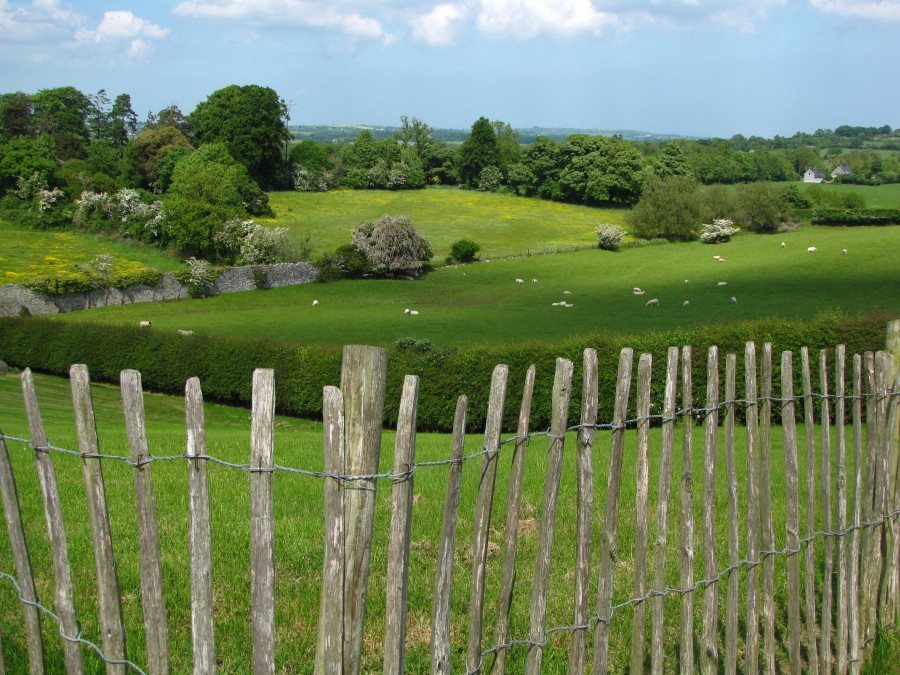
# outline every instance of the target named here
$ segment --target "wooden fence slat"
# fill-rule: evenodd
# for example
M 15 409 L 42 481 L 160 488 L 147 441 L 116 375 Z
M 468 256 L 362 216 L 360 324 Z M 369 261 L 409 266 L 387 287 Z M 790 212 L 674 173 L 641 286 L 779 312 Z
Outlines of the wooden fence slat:
M 586 654 L 587 622 L 590 609 L 590 575 L 594 473 L 592 451 L 595 435 L 598 412 L 599 378 L 597 351 L 588 347 L 583 353 L 583 376 L 581 421 L 577 441 L 577 494 L 575 584 L 573 625 L 586 627 L 573 629 L 569 651 L 568 672 L 572 675 L 584 673 L 586 665 Z
M 558 496 L 569 407 L 572 390 L 573 364 L 570 360 L 557 358 L 552 397 L 552 410 L 542 508 L 535 558 L 535 565 L 530 607 L 530 625 L 529 636 L 531 644 L 526 657 L 525 672 L 530 675 L 538 675 L 541 671 L 543 648 L 536 645 L 545 641 L 544 632 L 553 540 L 555 530 Z
M 324 480 L 324 538 L 323 567 L 315 671 L 316 675 L 328 675 L 341 672 L 343 667 L 344 593 L 344 488 L 341 479 L 327 476 Z M 345 464 L 344 449 L 344 404 L 341 389 L 327 385 L 323 390 L 323 468 L 325 473 L 338 477 L 343 474 Z
M 881 476 L 879 483 L 880 493 L 877 514 L 885 516 L 891 511 L 889 507 L 893 492 L 887 420 L 888 416 L 888 385 L 889 369 L 887 353 L 883 350 L 876 353 L 876 381 L 877 441 L 879 449 Z M 881 525 L 881 547 L 883 555 L 879 586 L 878 625 L 881 627 L 890 625 L 893 621 L 893 596 L 892 585 L 894 574 L 892 563 L 894 559 L 894 534 L 896 523 L 894 519 L 885 517 Z
M 792 353 L 788 351 L 782 352 L 781 368 L 782 426 L 785 466 L 786 498 L 786 549 L 792 553 L 787 557 L 787 584 L 788 646 L 791 672 L 799 675 L 801 668 L 800 602 L 799 517 L 797 442 L 795 422 L 795 403 L 793 397 L 793 372 Z
M 682 407 L 684 411 L 682 445 L 682 474 L 679 488 L 680 498 L 681 532 L 681 542 L 679 560 L 680 576 L 679 574 L 680 588 L 685 589 L 693 588 L 694 582 L 694 527 L 693 504 L 693 424 L 694 420 L 692 386 L 692 352 L 690 346 L 683 346 L 682 351 Z M 693 594 L 687 592 L 682 598 L 682 606 L 680 630 L 680 673 L 694 673 Z
M 468 401 L 467 396 L 460 396 L 457 401 L 453 428 L 451 457 L 453 461 L 450 466 L 447 485 L 437 561 L 437 569 L 433 603 L 431 648 L 432 652 L 432 674 L 437 675 L 447 675 L 450 671 L 450 642 L 451 632 L 450 601 L 452 586 L 452 572 L 454 545 L 458 511 L 465 439 L 466 417 Z M 533 387 L 533 366 L 531 370 Z
M 738 486 L 735 462 L 735 409 L 736 387 L 736 355 L 728 354 L 726 358 L 726 377 L 725 396 L 726 408 L 725 431 L 725 454 L 727 493 L 728 541 L 728 555 L 730 572 L 728 577 L 726 607 L 725 653 L 724 667 L 726 675 L 735 675 L 737 667 L 738 628 L 739 556 Z
M 37 598 L 28 548 L 23 527 L 16 483 L 9 456 L 5 438 L 0 434 L 0 490 L 3 499 L 5 518 L 21 596 L 26 602 L 37 603 Z M 45 666 L 39 609 L 35 605 L 22 604 L 24 615 L 27 646 L 29 658 L 29 672 L 33 675 L 43 673 Z
M 649 459 L 650 395 L 652 368 L 652 354 L 641 354 L 638 369 L 636 415 L 637 425 L 636 484 L 635 513 L 634 574 L 634 597 L 641 598 L 647 594 L 647 557 L 649 518 Z M 630 664 L 630 672 L 644 672 L 644 654 L 646 614 L 647 602 L 639 602 L 634 606 Z
M 759 561 L 760 524 L 759 501 L 759 458 L 758 437 L 759 407 L 757 381 L 756 345 L 752 342 L 745 342 L 745 349 L 746 446 L 747 450 L 748 481 L 746 526 L 747 534 L 747 558 L 752 564 Z M 747 568 L 745 665 L 744 672 L 749 673 L 759 673 L 759 599 L 758 567 L 755 563 Z
M 253 374 L 252 393 L 250 460 L 251 598 L 251 617 L 253 648 L 253 665 L 255 675 L 271 675 L 275 669 L 275 653 L 274 546 L 273 485 L 275 392 L 274 369 L 256 369 Z
M 515 567 L 519 520 L 521 508 L 521 495 L 529 428 L 536 369 L 533 363 L 527 370 L 520 409 L 507 494 L 507 509 L 502 556 L 502 567 L 500 587 L 498 598 L 493 645 L 501 645 L 506 643 L 515 579 Z M 505 648 L 496 653 L 492 671 L 500 675 L 504 674 L 508 653 Z
M 831 532 L 833 528 L 831 484 L 832 477 L 831 454 L 831 424 L 827 364 L 827 350 L 821 350 L 819 357 L 819 370 L 821 402 L 821 499 L 822 527 L 824 532 Z M 824 537 L 824 566 L 822 596 L 820 653 L 822 675 L 830 675 L 832 662 L 832 588 L 834 581 L 834 545 L 832 537 Z M 815 457 L 813 406 L 811 394 L 807 395 L 809 372 L 804 370 L 805 404 L 809 409 L 807 416 L 807 435 L 813 441 L 807 440 L 807 460 L 810 465 L 808 471 L 812 471 L 811 465 Z M 808 537 L 815 531 L 814 512 L 814 497 L 808 497 Z M 811 543 L 807 545 L 807 577 L 813 576 L 814 545 Z M 810 644 L 810 660 L 815 653 L 815 617 L 813 613 L 812 630 L 809 638 Z M 814 580 L 807 580 L 807 587 L 813 598 L 813 605 L 806 611 L 815 613 L 814 592 Z M 808 487 L 809 492 L 813 493 L 814 471 Z
M 811 365 L 808 347 L 801 347 L 801 365 L 806 467 L 806 520 L 805 537 L 811 541 L 816 530 L 817 512 L 815 506 L 816 462 L 814 408 L 811 379 Z M 818 673 L 819 665 L 818 650 L 816 646 L 817 622 L 815 579 L 815 543 L 810 541 L 804 550 L 804 591 L 808 669 L 811 674 Z M 830 656 L 826 656 L 829 644 L 827 636 L 830 631 L 830 582 L 823 581 L 822 593 L 823 597 L 821 635 L 822 673 L 830 672 Z M 824 457 L 827 432 L 823 417 L 823 446 L 821 495 L 823 530 L 830 533 L 830 500 L 825 497 L 830 485 Z M 823 388 L 828 385 L 824 373 L 820 371 L 820 383 Z M 830 548 L 831 538 L 825 537 L 825 546 Z M 825 411 L 826 399 L 823 399 L 823 416 Z M 827 572 L 824 579 L 831 578 Z
M 485 429 L 484 451 L 479 480 L 479 487 L 475 510 L 472 565 L 472 576 L 469 615 L 469 630 L 466 665 L 469 671 L 480 671 L 482 658 L 481 654 L 485 577 L 494 488 L 508 377 L 508 366 L 502 364 L 496 366 L 493 370 Z
M 715 551 L 715 507 L 718 424 L 719 382 L 718 347 L 712 346 L 708 348 L 707 371 L 707 395 L 706 400 L 703 469 L 703 513 L 702 536 L 704 551 L 704 574 L 706 579 L 713 579 L 717 574 L 717 567 Z M 718 667 L 717 631 L 718 597 L 718 584 L 712 583 L 705 588 L 702 600 L 702 624 L 701 631 L 700 668 L 703 675 L 715 675 Z
M 195 675 L 215 674 L 216 666 L 213 615 L 210 506 L 207 472 L 203 399 L 199 379 L 195 377 L 188 380 L 185 386 L 185 407 L 187 434 L 186 454 L 191 458 L 188 462 L 191 562 L 191 605 L 194 670 Z
M 66 672 L 70 675 L 76 675 L 84 672 L 80 642 L 73 641 L 79 634 L 63 516 L 54 469 L 49 450 L 49 444 L 45 431 L 36 395 L 31 371 L 27 368 L 20 374 L 32 445 L 34 449 L 50 544 L 53 553 L 56 582 L 55 608 L 64 638 L 63 643 Z
M 848 584 L 849 598 L 848 623 L 850 672 L 856 675 L 861 672 L 860 640 L 863 623 L 860 619 L 860 527 L 862 512 L 863 471 L 862 432 L 862 360 L 859 354 L 853 356 L 853 410 L 854 482 L 854 494 L 851 521 L 854 528 L 850 535 L 850 545 L 848 551 Z
M 774 583 L 775 557 L 771 554 L 775 546 L 775 540 L 771 501 L 771 438 L 772 400 L 772 343 L 764 343 L 761 362 L 761 409 L 759 431 L 760 438 L 759 465 L 760 492 L 759 513 L 761 525 L 761 550 L 763 570 L 762 612 L 763 626 L 763 660 L 762 669 L 770 674 L 775 672 L 775 620 Z
M 387 350 L 369 346 L 353 345 L 344 347 L 342 358 L 341 385 L 344 400 L 345 448 L 344 475 L 372 475 L 378 473 L 387 373 Z M 344 674 L 356 675 L 359 671 L 361 663 L 366 594 L 368 587 L 375 501 L 377 482 L 374 478 L 355 481 L 344 486 L 344 509 L 345 557 L 344 580 Z
M 653 582 L 653 590 L 661 594 L 667 589 L 665 575 L 668 529 L 668 515 L 673 474 L 672 459 L 674 440 L 678 371 L 678 348 L 673 346 L 668 348 L 667 361 L 667 373 L 663 406 L 661 449 L 657 495 L 657 517 Z M 658 594 L 652 600 L 651 671 L 655 675 L 661 675 L 664 667 L 664 648 L 663 625 L 664 597 Z
M 835 396 L 836 473 L 837 531 L 844 532 L 847 527 L 847 463 L 845 430 L 846 408 L 845 400 L 846 392 L 845 374 L 846 352 L 844 345 L 838 345 L 835 352 Z M 836 672 L 843 675 L 847 672 L 848 650 L 848 615 L 849 610 L 847 585 L 848 579 L 848 545 L 847 536 L 837 537 L 836 635 Z
M 165 607 L 158 526 L 149 452 L 146 435 L 144 405 L 140 372 L 133 370 L 123 370 L 120 374 L 120 388 L 134 477 L 139 531 L 141 591 L 148 669 L 149 675 L 162 675 L 169 672 L 168 634 Z
M 625 434 L 624 423 L 627 417 L 628 401 L 632 376 L 633 350 L 625 347 L 620 353 L 614 409 L 605 511 L 600 546 L 597 612 L 599 619 L 594 630 L 594 649 L 593 674 L 598 675 L 606 673 L 608 668 L 609 624 L 612 602 L 612 579 L 616 553 L 619 500 Z
M 866 412 L 866 455 L 865 472 L 862 497 L 862 517 L 864 523 L 871 523 L 875 515 L 875 498 L 878 469 L 877 442 L 877 428 L 874 393 L 875 389 L 874 352 L 866 352 L 864 356 L 863 385 L 866 398 L 865 402 Z M 861 556 L 860 565 L 861 588 L 860 608 L 863 651 L 875 636 L 877 603 L 877 574 L 880 537 L 875 525 L 865 525 L 861 535 Z
M 407 597 L 413 500 L 417 409 L 419 390 L 419 377 L 408 374 L 404 380 L 397 423 L 392 492 L 392 511 L 388 555 L 383 673 L 403 673 L 405 668 L 405 646 L 408 603 Z
M 126 654 L 125 635 L 117 570 L 110 529 L 101 462 L 95 455 L 100 454 L 87 368 L 84 364 L 77 364 L 70 367 L 70 379 L 75 415 L 79 447 L 82 455 L 82 464 L 95 562 L 102 647 L 108 659 L 123 660 Z M 107 663 L 107 673 L 119 675 L 124 674 L 126 667 L 122 664 Z

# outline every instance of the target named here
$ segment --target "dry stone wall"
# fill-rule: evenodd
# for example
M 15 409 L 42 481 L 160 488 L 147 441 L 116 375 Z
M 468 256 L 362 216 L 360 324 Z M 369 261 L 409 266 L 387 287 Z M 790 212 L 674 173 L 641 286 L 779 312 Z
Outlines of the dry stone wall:
M 121 289 L 109 287 L 94 290 L 87 293 L 74 293 L 51 296 L 38 293 L 22 285 L 0 285 L 0 316 L 19 316 L 25 308 L 30 314 L 52 314 L 101 307 L 189 298 L 187 287 L 179 282 L 172 273 L 166 273 L 155 286 L 138 284 Z M 304 284 L 316 280 L 317 268 L 310 263 L 301 262 L 229 268 L 222 272 L 210 290 L 209 295 L 255 290 L 259 287 L 272 288 Z

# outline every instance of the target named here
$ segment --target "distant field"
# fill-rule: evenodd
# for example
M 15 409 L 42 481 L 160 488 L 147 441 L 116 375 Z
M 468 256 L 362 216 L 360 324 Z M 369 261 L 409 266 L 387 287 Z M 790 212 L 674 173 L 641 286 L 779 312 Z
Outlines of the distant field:
M 339 245 L 349 243 L 352 229 L 363 222 L 386 215 L 409 215 L 414 226 L 429 239 L 436 257 L 441 260 L 448 254 L 452 243 L 461 238 L 472 239 L 481 245 L 483 258 L 543 252 L 596 244 L 595 226 L 604 222 L 623 224 L 626 209 L 601 209 L 498 194 L 474 192 L 455 188 L 429 188 L 416 191 L 337 191 L 322 193 L 280 192 L 270 193 L 270 203 L 276 213 L 276 219 L 260 221 L 266 224 L 289 228 L 292 235 L 300 239 L 309 233 L 314 252 L 332 251 Z
M 225 295 L 212 298 L 99 309 L 57 316 L 57 320 L 124 324 L 153 319 L 155 330 L 192 329 L 199 333 L 268 337 L 302 343 L 339 344 L 360 343 L 386 345 L 403 336 L 426 338 L 441 346 L 461 346 L 482 343 L 516 343 L 535 339 L 555 341 L 593 332 L 627 334 L 773 316 L 807 319 L 829 308 L 855 312 L 879 309 L 900 315 L 900 227 L 830 228 L 808 226 L 783 235 L 741 235 L 728 244 L 713 246 L 696 242 L 631 248 L 615 253 L 591 249 L 560 254 L 514 258 L 457 267 L 440 268 L 414 282 L 383 280 L 354 280 Z M 659 308 L 644 307 L 649 298 L 659 298 Z M 633 296 L 632 287 L 644 288 L 646 295 Z M 420 311 L 418 316 L 404 315 L 406 307 Z M 571 309 L 552 305 L 566 299 Z M 817 246 L 818 254 L 806 253 L 807 246 Z M 726 263 L 715 262 L 713 255 L 725 257 Z M 522 286 L 513 282 L 518 277 L 527 281 Z
M 58 232 L 31 230 L 0 221 L 0 284 L 20 283 L 38 275 L 51 275 L 60 272 L 73 272 L 77 264 L 86 263 L 98 254 L 107 253 L 116 257 L 118 266 L 138 264 L 163 271 L 173 271 L 182 267 L 181 263 L 158 249 L 110 241 L 97 236 L 71 232 Z
M 861 195 L 865 198 L 867 207 L 872 208 L 900 208 L 900 184 L 890 184 L 878 186 L 867 186 L 847 184 L 822 184 L 824 190 L 840 192 L 855 192 Z

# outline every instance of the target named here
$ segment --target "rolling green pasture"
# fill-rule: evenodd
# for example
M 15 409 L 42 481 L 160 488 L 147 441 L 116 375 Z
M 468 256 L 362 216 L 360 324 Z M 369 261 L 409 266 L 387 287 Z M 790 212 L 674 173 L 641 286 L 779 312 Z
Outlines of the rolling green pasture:
M 153 320 L 155 330 L 191 329 L 199 333 L 266 337 L 302 343 L 386 345 L 403 336 L 429 339 L 439 346 L 462 346 L 482 343 L 513 344 L 531 340 L 556 341 L 593 332 L 634 334 L 761 317 L 809 318 L 829 308 L 855 313 L 877 309 L 900 314 L 900 227 L 803 227 L 781 235 L 740 235 L 727 244 L 707 245 L 696 242 L 647 246 L 611 252 L 594 249 L 439 268 L 416 281 L 354 280 L 224 295 L 210 298 L 98 309 L 55 316 L 54 320 L 122 324 Z M 651 297 L 660 299 L 658 309 L 644 306 Z M 417 317 L 403 314 L 406 307 L 421 312 Z M 643 296 L 632 295 L 633 286 L 646 290 Z M 552 305 L 566 299 L 571 309 Z M 817 246 L 818 254 L 807 253 L 807 246 Z M 714 254 L 726 258 L 723 264 L 713 259 Z
M 844 192 L 855 192 L 861 195 L 865 198 L 865 203 L 868 208 L 900 208 L 900 184 L 891 184 L 876 186 L 867 186 L 848 184 L 821 184 L 822 188 L 827 191 Z
M 259 222 L 287 228 L 294 237 L 301 238 L 309 234 L 313 252 L 333 251 L 337 246 L 349 243 L 353 228 L 366 221 L 374 220 L 384 215 L 408 215 L 418 230 L 428 238 L 439 262 L 449 254 L 451 243 L 461 238 L 471 239 L 482 245 L 481 258 L 544 252 L 596 244 L 595 226 L 603 222 L 622 224 L 627 210 L 617 209 L 600 209 L 492 193 L 483 193 L 453 188 L 429 188 L 415 191 L 358 191 L 346 190 L 321 193 L 278 192 L 269 195 L 276 218 Z
M 0 221 L 0 284 L 22 283 L 36 276 L 75 271 L 75 266 L 89 262 L 96 255 L 106 253 L 116 257 L 117 268 L 138 265 L 165 271 L 175 271 L 183 266 L 178 260 L 155 248 L 113 241 L 96 236 L 74 232 L 60 232 L 33 230 Z
M 274 479 L 276 584 L 276 666 L 279 672 L 311 672 L 315 647 L 323 547 L 322 484 L 319 479 L 277 472 Z M 216 652 L 220 672 L 249 673 L 250 609 L 248 473 L 214 464 L 209 465 Z M 182 460 L 154 463 L 152 468 L 162 545 L 162 559 L 173 673 L 190 671 L 190 612 L 187 468 Z M 422 467 L 416 472 L 409 595 L 408 672 L 427 672 L 433 587 L 447 467 Z M 103 469 L 123 600 L 129 657 L 140 665 L 146 665 L 139 582 L 139 556 L 132 470 L 126 464 L 105 459 Z M 78 610 L 84 637 L 99 642 L 93 560 L 80 459 L 55 453 L 54 461 L 61 492 Z M 510 637 L 527 637 L 529 600 L 546 465 L 546 438 L 533 438 L 527 451 L 516 582 Z M 576 478 L 574 433 L 566 441 L 546 626 L 563 626 L 571 624 L 572 570 L 574 566 Z M 465 464 L 453 570 L 452 613 L 452 670 L 462 670 L 467 630 L 473 514 L 481 459 Z M 32 450 L 26 445 L 13 440 L 9 443 L 40 600 L 52 604 L 53 574 Z M 382 481 L 378 487 L 371 583 L 367 607 L 364 672 L 379 671 L 383 636 L 386 559 L 389 523 L 390 482 Z M 633 596 L 635 476 L 635 431 L 627 432 L 613 604 Z M 250 417 L 249 410 L 206 404 L 207 453 L 235 463 L 248 462 Z M 320 423 L 277 417 L 275 437 L 276 465 L 316 470 L 322 468 Z M 184 453 L 184 412 L 182 399 L 145 393 L 149 450 L 159 457 Z M 64 379 L 35 375 L 36 388 L 48 435 L 54 445 L 72 449 L 76 443 L 69 387 Z M 94 384 L 92 389 L 102 453 L 127 455 L 119 394 L 116 387 Z M 8 581 L 0 580 L 0 632 L 8 672 L 24 672 L 24 632 L 19 605 Z M 597 569 L 610 442 L 609 432 L 598 432 L 594 448 L 595 484 L 591 593 L 596 598 Z M 28 437 L 18 375 L 0 376 L 0 428 L 11 437 Z M 785 492 L 780 430 L 772 430 L 772 490 L 777 546 L 784 546 Z M 500 456 L 490 542 L 502 544 L 511 445 L 505 444 Z M 678 587 L 679 515 L 677 477 L 669 511 L 667 585 Z M 727 559 L 725 461 L 718 462 L 716 555 L 722 569 Z M 611 639 L 613 665 L 627 662 L 632 611 L 625 608 L 614 615 Z M 491 644 L 500 571 L 499 555 L 488 557 L 484 646 Z M 446 459 L 450 453 L 450 437 L 423 433 L 416 441 L 416 459 L 422 461 Z M 696 545 L 695 579 L 703 578 L 699 520 L 702 479 L 701 461 L 694 461 L 693 473 Z M 563 672 L 569 640 L 565 632 L 552 635 L 545 657 L 545 672 Z M 667 653 L 673 660 L 680 610 L 678 597 L 665 600 Z M 660 437 L 658 429 L 651 432 L 650 479 L 651 514 L 655 509 Z M 53 673 L 61 667 L 61 648 L 51 621 L 44 617 L 43 629 Z M 744 504 L 747 481 L 743 430 L 738 430 L 736 454 L 740 500 Z M 384 432 L 381 471 L 390 471 L 394 435 Z M 6 537 L 0 537 L 0 572 L 14 570 Z M 787 562 L 781 557 L 775 562 L 779 593 L 783 597 Z M 510 657 L 511 672 L 521 672 L 526 652 L 518 647 Z M 779 661 L 784 662 L 787 630 L 779 621 Z M 673 457 L 673 476 L 682 475 L 680 440 Z M 467 437 L 466 454 L 481 450 L 481 436 Z M 695 454 L 703 447 L 703 428 L 697 425 L 694 436 Z M 86 654 L 89 673 L 103 672 L 96 658 Z M 801 479 L 800 514 L 805 523 L 805 487 Z M 700 592 L 695 599 L 696 633 L 699 637 Z M 805 447 L 804 425 L 798 425 L 799 447 Z M 720 614 L 724 615 L 724 586 L 719 591 Z M 805 454 L 800 452 L 800 477 L 805 475 Z M 655 541 L 655 518 L 651 518 L 649 541 Z M 741 541 L 745 541 L 745 517 L 740 516 Z M 535 397 L 550 396 L 550 391 L 535 391 Z

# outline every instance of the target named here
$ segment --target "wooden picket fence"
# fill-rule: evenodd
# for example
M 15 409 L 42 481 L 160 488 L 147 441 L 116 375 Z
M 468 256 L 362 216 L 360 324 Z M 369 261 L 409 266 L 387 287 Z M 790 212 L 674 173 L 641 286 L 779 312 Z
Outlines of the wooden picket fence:
M 391 511 L 382 671 L 404 672 L 414 475 L 426 465 L 446 465 L 448 475 L 432 608 L 432 673 L 450 673 L 452 659 L 450 589 L 463 465 L 478 463 L 467 640 L 464 646 L 466 672 L 540 671 L 550 635 L 568 634 L 568 672 L 645 672 L 857 672 L 879 628 L 895 625 L 900 607 L 900 502 L 896 360 L 886 351 L 848 357 L 842 345 L 815 358 L 804 348 L 799 355 L 800 393 L 795 393 L 795 354 L 780 355 L 780 396 L 774 396 L 772 347 L 745 344 L 743 393 L 738 396 L 737 355 L 726 355 L 723 384 L 717 347 L 708 349 L 705 397 L 698 407 L 691 382 L 692 348 L 669 348 L 661 413 L 651 413 L 651 355 L 639 356 L 633 388 L 634 353 L 628 348 L 620 353 L 613 420 L 599 423 L 597 352 L 585 349 L 580 424 L 568 428 L 574 365 L 558 358 L 552 395 L 552 424 L 548 432 L 534 434 L 528 429 L 536 370 L 527 371 L 515 438 L 501 440 L 509 368 L 498 364 L 492 376 L 482 452 L 463 457 L 467 398 L 459 397 L 449 460 L 415 463 L 418 377 L 404 378 L 392 472 L 378 474 L 387 369 L 387 352 L 374 347 L 345 347 L 340 387 L 324 388 L 323 417 L 325 539 L 315 672 L 360 672 L 376 487 L 390 481 Z M 46 672 L 41 615 L 59 621 L 67 673 L 83 673 L 86 644 L 103 659 L 109 672 L 169 673 L 169 646 L 151 466 L 158 458 L 148 453 L 140 373 L 122 371 L 121 388 L 138 509 L 146 665 L 133 664 L 126 653 L 119 585 L 100 462 L 124 458 L 103 455 L 99 449 L 86 367 L 71 368 L 72 393 L 93 538 L 101 632 L 98 646 L 80 635 L 54 465 L 30 371 L 22 372 L 22 386 L 54 562 L 56 589 L 53 614 L 37 598 L 5 435 L 0 434 L 0 482 L 16 576 L 2 574 L 16 584 L 22 604 L 31 673 Z M 274 383 L 272 370 L 256 370 L 253 381 L 250 471 L 252 669 L 257 674 L 275 673 L 275 559 L 273 541 Z M 207 462 L 203 404 L 199 381 L 186 382 L 187 443 L 183 460 L 189 468 L 191 623 L 195 674 L 216 671 Z M 509 636 L 526 445 L 536 435 L 548 438 L 545 484 L 530 594 L 530 627 L 527 637 Z M 577 519 L 571 624 L 546 626 L 554 530 L 559 509 Z M 497 609 L 493 625 L 484 625 L 488 544 L 498 462 L 512 453 Z M 627 433 L 636 434 L 634 566 L 623 571 L 615 564 Z M 772 414 L 780 416 L 786 494 L 785 547 L 777 551 L 772 502 Z M 601 429 L 611 431 L 601 540 L 590 541 L 594 514 L 594 434 Z M 566 433 L 576 432 L 577 503 L 560 504 L 558 498 Z M 623 608 L 631 608 L 631 646 L 627 661 L 610 662 L 610 630 Z M 669 521 L 679 523 L 678 588 L 667 586 L 665 575 Z M 667 644 L 664 634 L 664 599 L 678 596 L 681 607 L 677 644 Z M 746 500 L 739 504 L 735 446 L 746 436 Z M 716 513 L 717 463 L 724 461 L 727 513 Z M 613 573 L 630 575 L 634 593 L 627 599 L 613 597 Z M 716 522 L 727 522 L 727 560 L 716 560 Z M 699 514 L 695 513 L 692 474 L 698 460 L 703 468 Z M 787 592 L 776 595 L 775 559 L 784 559 Z M 650 513 L 650 457 L 658 468 L 654 515 Z M 800 478 L 806 481 L 806 523 L 800 523 Z M 674 475 L 673 458 L 679 428 L 682 474 Z M 695 544 L 701 547 L 703 578 L 695 579 Z M 703 426 L 703 449 L 692 447 L 695 424 Z M 798 448 L 797 419 L 804 425 L 805 448 Z M 661 427 L 658 446 L 650 441 L 652 425 Z M 805 452 L 806 477 L 799 476 L 798 457 Z M 813 392 L 811 373 L 817 368 L 820 391 Z M 680 512 L 669 517 L 676 490 Z M 786 645 L 786 658 L 776 658 L 776 645 Z M 747 419 L 738 432 L 738 409 Z M 893 341 L 900 332 L 900 322 L 893 322 Z M 747 540 L 739 541 L 742 519 Z

